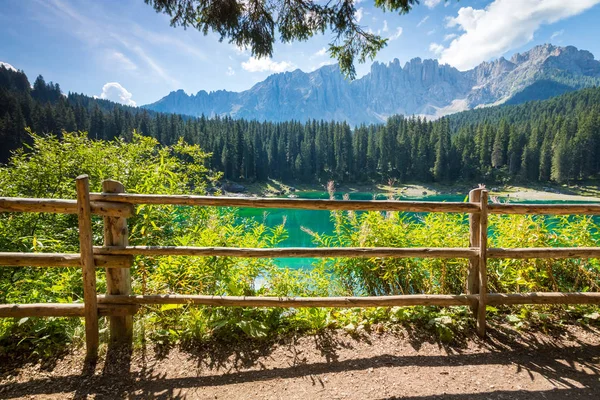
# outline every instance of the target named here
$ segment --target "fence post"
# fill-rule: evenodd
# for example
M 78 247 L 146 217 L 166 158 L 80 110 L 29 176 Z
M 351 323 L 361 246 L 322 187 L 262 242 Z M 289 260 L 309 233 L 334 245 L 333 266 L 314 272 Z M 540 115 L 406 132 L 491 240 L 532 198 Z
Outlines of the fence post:
M 479 261 L 479 257 L 480 256 L 469 258 L 469 268 L 468 272 L 466 294 L 479 294 L 479 273 L 478 269 Z M 480 213 L 469 213 L 469 246 L 480 248 Z M 482 188 L 478 188 L 470 191 L 469 194 L 469 202 L 480 205 Z M 477 317 L 478 304 L 471 305 L 471 307 L 474 317 Z
M 487 253 L 488 237 L 487 233 L 488 225 L 488 190 L 482 190 L 480 202 L 481 206 L 480 219 L 480 249 L 478 270 L 479 280 L 479 297 L 477 315 L 477 332 L 480 337 L 484 337 L 486 329 L 486 315 L 487 293 Z
M 76 178 L 79 236 L 81 261 L 83 281 L 85 326 L 86 346 L 87 357 L 93 359 L 97 357 L 97 352 L 99 343 L 98 314 L 96 285 L 95 264 L 93 254 L 93 242 L 91 220 L 91 212 L 89 192 L 89 179 L 87 175 L 81 175 Z
M 128 246 L 128 234 L 127 219 L 123 217 L 104 217 L 104 246 Z M 133 339 L 133 315 L 109 317 L 110 340 L 110 344 L 130 345 Z M 111 295 L 131 295 L 131 281 L 129 268 L 106 268 L 107 293 Z M 112 180 L 104 180 L 102 185 L 103 193 L 124 193 L 124 187 L 120 182 Z

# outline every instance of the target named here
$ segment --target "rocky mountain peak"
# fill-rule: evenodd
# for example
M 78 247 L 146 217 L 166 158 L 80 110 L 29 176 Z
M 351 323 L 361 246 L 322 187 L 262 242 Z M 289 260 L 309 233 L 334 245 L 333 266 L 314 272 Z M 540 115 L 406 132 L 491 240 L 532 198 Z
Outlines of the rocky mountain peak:
M 479 84 L 485 83 L 488 80 L 496 78 L 504 74 L 508 73 L 516 68 L 516 64 L 514 62 L 506 60 L 503 56 L 498 59 L 490 62 L 483 62 L 472 71 L 475 76 L 476 82 Z
M 508 60 L 503 57 L 483 63 L 471 70 L 462 72 L 449 65 L 440 65 L 438 60 L 414 58 L 402 65 L 397 58 L 389 63 L 373 62 L 369 74 L 350 82 L 340 73 L 338 65 L 327 65 L 309 73 L 297 70 L 275 74 L 256 84 L 250 89 L 239 93 L 224 91 L 210 92 L 201 91 L 191 97 L 181 90 L 172 93 L 157 102 L 144 107 L 157 111 L 172 112 L 197 116 L 204 114 L 210 116 L 218 115 L 252 119 L 278 121 L 294 119 L 304 121 L 311 119 L 346 121 L 353 125 L 381 122 L 393 114 L 416 115 L 435 117 L 467 109 L 505 102 L 535 83 L 549 85 L 543 92 L 545 96 L 551 96 L 555 88 L 574 90 L 585 86 L 600 84 L 600 64 L 590 52 L 570 46 L 560 47 L 549 44 L 543 44 L 521 53 L 516 53 Z M 526 95 L 517 98 L 526 99 Z
M 529 61 L 537 61 L 542 60 L 553 54 L 557 54 L 557 50 L 559 53 L 561 48 L 560 48 L 550 44 L 545 44 L 541 45 L 538 45 L 526 52 L 520 53 L 516 53 L 511 57 L 511 62 L 515 64 L 520 64 Z

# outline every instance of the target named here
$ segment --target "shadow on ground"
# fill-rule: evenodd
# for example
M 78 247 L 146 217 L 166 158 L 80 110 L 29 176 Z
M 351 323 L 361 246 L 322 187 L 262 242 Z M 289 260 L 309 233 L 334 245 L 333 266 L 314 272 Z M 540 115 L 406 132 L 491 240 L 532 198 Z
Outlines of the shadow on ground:
M 390 397 L 416 400 L 427 399 L 535 399 L 592 398 L 600 394 L 600 344 L 581 343 L 571 336 L 569 346 L 553 343 L 551 335 L 540 341 L 539 335 L 517 335 L 510 329 L 495 326 L 486 341 L 480 343 L 486 351 L 473 354 L 464 352 L 462 346 L 448 348 L 444 355 L 390 355 L 362 356 L 358 352 L 355 358 L 340 360 L 338 356 L 339 350 L 352 345 L 346 340 L 341 340 L 334 333 L 314 336 L 314 346 L 321 354 L 321 362 L 308 362 L 293 337 L 278 342 L 291 355 L 288 367 L 276 368 L 266 365 L 274 343 L 239 343 L 235 346 L 221 343 L 199 346 L 188 346 L 181 349 L 187 358 L 196 361 L 198 371 L 211 370 L 213 374 L 181 377 L 168 377 L 166 370 L 157 367 L 161 361 L 156 355 L 167 358 L 167 352 L 153 352 L 150 357 L 144 348 L 136 352 L 137 371 L 131 371 L 131 352 L 127 349 L 113 349 L 108 352 L 101 372 L 89 364 L 79 373 L 14 383 L 0 384 L 0 398 L 5 399 L 33 396 L 59 398 L 63 395 L 79 399 L 91 397 L 98 399 L 141 398 L 172 399 L 194 397 L 189 395 L 194 389 L 212 387 L 217 388 L 230 385 L 296 378 L 312 379 L 314 384 L 321 384 L 319 375 L 384 368 L 423 367 L 454 367 L 463 365 L 486 366 L 492 369 L 498 365 L 515 365 L 518 371 L 526 371 L 532 378 L 535 372 L 556 386 L 554 390 L 531 391 L 525 390 L 506 391 L 502 390 L 452 395 Z M 363 341 L 377 338 L 366 336 L 355 340 Z

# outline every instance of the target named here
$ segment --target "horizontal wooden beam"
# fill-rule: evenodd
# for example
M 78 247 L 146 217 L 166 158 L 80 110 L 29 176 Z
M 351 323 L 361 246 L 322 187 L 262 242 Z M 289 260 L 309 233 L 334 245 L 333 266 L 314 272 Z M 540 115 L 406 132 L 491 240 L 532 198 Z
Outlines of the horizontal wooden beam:
M 133 315 L 142 304 L 154 305 L 163 304 L 189 304 L 215 306 L 300 308 L 298 307 L 332 307 L 341 308 L 364 307 L 411 306 L 421 305 L 444 306 L 470 305 L 477 301 L 478 295 L 416 295 L 357 297 L 249 297 L 227 296 L 177 295 L 143 295 L 138 296 L 116 295 L 98 296 L 99 308 L 99 316 L 118 316 Z M 534 293 L 505 294 L 493 293 L 487 295 L 488 305 L 554 304 L 600 304 L 600 292 L 584 293 L 538 292 Z M 45 317 L 84 317 L 84 305 L 80 303 L 37 303 L 35 304 L 0 304 L 0 318 Z
M 0 304 L 0 318 L 4 318 L 41 317 L 84 317 L 84 303 L 35 303 L 33 304 Z M 98 305 L 98 310 L 99 316 L 113 316 L 134 315 L 139 306 L 135 304 L 129 305 L 121 305 L 117 306 L 109 304 Z
M 468 305 L 477 301 L 477 295 L 409 295 L 362 297 L 260 297 L 185 295 L 133 295 L 129 296 L 121 295 L 107 295 L 98 297 L 99 304 L 190 304 L 216 306 L 261 307 L 279 307 L 283 308 L 298 307 L 338 307 L 342 308 L 357 307 L 405 306 L 425 305 L 446 306 Z
M 192 206 L 210 206 L 233 207 L 268 208 L 324 210 L 359 210 L 425 212 L 457 212 L 464 213 L 479 212 L 479 206 L 475 204 L 459 202 L 427 202 L 384 200 L 343 200 L 272 198 L 237 197 L 215 196 L 171 195 L 127 194 L 91 193 L 90 198 L 95 201 L 118 202 L 137 204 L 179 205 Z
M 186 247 L 164 246 L 129 246 L 125 247 L 109 246 L 94 247 L 95 254 L 110 255 L 134 255 L 157 256 L 221 256 L 255 258 L 288 258 L 359 257 L 363 258 L 380 257 L 411 258 L 470 258 L 478 255 L 478 250 L 473 248 L 370 248 L 366 247 L 354 248 L 296 248 L 292 247 L 286 248 L 242 248 L 220 247 Z
M 565 248 L 554 248 L 490 248 L 487 252 L 488 258 L 503 259 L 526 259 L 537 258 L 548 259 L 550 258 L 557 259 L 580 258 L 578 259 L 596 258 L 600 258 L 600 248 L 585 247 Z
M 531 293 L 517 293 L 507 294 L 491 293 L 487 295 L 488 303 L 490 305 L 505 305 L 528 304 L 600 304 L 600 292 L 588 292 L 584 293 L 574 292 L 535 292 Z
M 32 198 L 24 198 L 0 197 L 0 212 L 40 212 L 70 214 L 77 214 L 77 204 L 76 200 L 60 199 Z M 134 205 L 128 204 L 93 201 L 90 203 L 92 214 L 115 217 L 129 217 L 135 214 Z
M 411 295 L 389 296 L 355 297 L 261 297 L 182 295 L 141 295 L 135 296 L 107 295 L 98 297 L 99 304 L 141 304 L 189 304 L 217 306 L 266 307 L 363 307 L 428 305 L 439 306 L 469 305 L 477 302 L 478 295 Z M 575 293 L 547 292 L 535 292 L 533 293 L 516 293 L 510 294 L 488 293 L 487 298 L 489 305 L 544 304 L 600 304 L 600 292 Z
M 488 212 L 492 214 L 535 214 L 558 215 L 595 215 L 600 214 L 600 204 L 513 204 L 502 203 L 498 204 L 488 204 Z
M 351 257 L 364 258 L 379 257 L 402 258 L 470 258 L 478 255 L 478 249 L 474 248 L 293 248 L 240 248 L 216 247 L 137 246 L 119 247 L 115 246 L 98 246 L 94 248 L 96 268 L 130 268 L 133 264 L 133 255 L 158 256 L 222 256 L 248 258 L 300 258 Z M 541 258 L 545 259 L 594 258 L 600 258 L 600 248 L 492 248 L 488 249 L 488 258 L 497 259 L 522 259 Z M 64 267 L 80 267 L 80 254 L 68 253 L 32 253 L 6 252 L 0 254 L 0 266 Z
M 30 253 L 6 252 L 0 254 L 0 266 L 14 266 L 51 267 L 80 267 L 80 254 L 58 253 Z M 96 267 L 101 268 L 130 268 L 133 264 L 133 256 L 127 255 L 95 255 L 94 258 Z
M 7 317 L 46 317 L 50 316 L 59 317 L 83 317 L 84 313 L 84 304 L 56 303 L 38 303 L 34 304 L 0 304 L 0 317 L 6 318 Z

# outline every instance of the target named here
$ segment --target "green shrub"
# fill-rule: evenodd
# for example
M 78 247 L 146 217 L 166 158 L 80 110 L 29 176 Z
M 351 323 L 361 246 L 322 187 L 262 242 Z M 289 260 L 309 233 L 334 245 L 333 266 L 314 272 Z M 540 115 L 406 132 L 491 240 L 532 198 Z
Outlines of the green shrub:
M 253 296 L 338 296 L 465 292 L 468 261 L 460 259 L 431 259 L 355 258 L 323 259 L 310 270 L 292 270 L 276 266 L 272 260 L 223 257 L 137 257 L 132 272 L 133 292 L 137 294 L 191 294 Z M 156 140 L 134 134 L 132 142 L 91 140 L 83 133 L 64 133 L 62 139 L 32 135 L 34 145 L 16 152 L 7 166 L 0 168 L 0 196 L 62 198 L 75 198 L 75 176 L 89 174 L 92 191 L 100 191 L 102 179 L 119 179 L 130 193 L 199 194 L 221 176 L 203 166 L 208 156 L 198 147 L 180 142 L 173 146 L 160 146 Z M 419 326 L 429 330 L 443 341 L 450 341 L 472 323 L 466 306 L 443 309 L 428 307 L 352 309 L 289 309 L 198 307 L 187 305 L 144 306 L 135 319 L 136 339 L 150 339 L 159 344 L 216 338 L 235 340 L 244 337 L 259 339 L 294 331 L 317 332 L 332 328 L 343 329 L 353 334 L 374 329 L 392 329 L 396 326 Z M 288 237 L 284 226 L 269 227 L 253 219 L 243 218 L 232 208 L 139 205 L 129 222 L 129 240 L 132 245 L 275 247 Z M 330 214 L 336 228 L 332 235 L 310 232 L 316 245 L 327 247 L 468 247 L 468 218 L 461 214 L 425 214 L 335 211 Z M 600 282 L 600 268 L 597 260 L 489 260 L 490 292 L 554 291 L 596 291 Z M 490 247 L 597 246 L 598 226 L 592 217 L 551 218 L 515 215 L 505 216 L 491 215 L 490 220 Z M 77 216 L 71 215 L 23 213 L 0 214 L 0 247 L 3 251 L 78 252 Z M 0 303 L 81 302 L 83 297 L 81 271 L 77 268 L 0 268 Z M 81 343 L 82 323 L 81 319 L 26 318 L 0 320 L 0 354 L 19 348 L 45 357 L 70 343 Z M 503 314 L 497 308 L 489 311 L 520 327 L 527 321 L 551 321 L 546 311 L 521 306 Z M 583 322 L 597 321 L 597 308 L 587 306 L 567 307 L 569 313 Z M 93 218 L 94 243 L 102 244 L 102 220 Z M 98 293 L 106 292 L 104 273 L 98 270 Z M 106 325 L 103 321 L 102 332 L 106 336 Z

